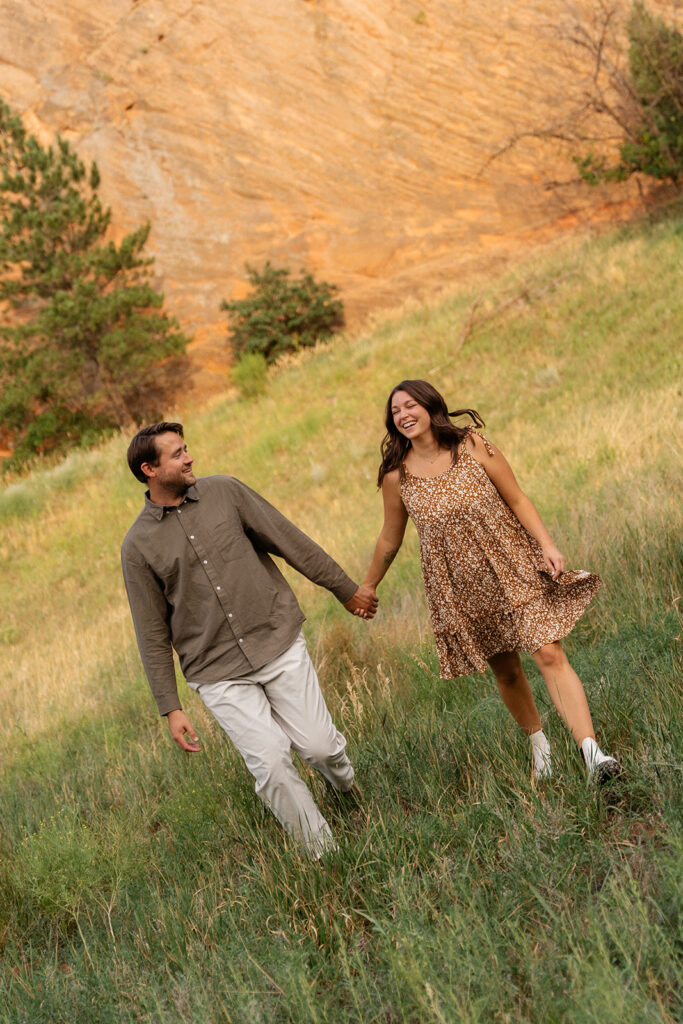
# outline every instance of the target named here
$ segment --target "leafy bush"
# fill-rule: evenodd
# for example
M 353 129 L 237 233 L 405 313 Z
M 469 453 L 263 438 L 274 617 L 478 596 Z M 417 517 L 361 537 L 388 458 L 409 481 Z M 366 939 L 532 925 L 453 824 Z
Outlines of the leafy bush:
M 160 417 L 167 392 L 179 370 L 187 339 L 179 331 L 176 323 L 160 311 L 164 298 L 152 286 L 148 271 L 153 261 L 142 254 L 150 230 L 149 223 L 124 237 L 119 246 L 105 239 L 112 215 L 96 196 L 101 177 L 94 162 L 88 171 L 64 139 L 58 137 L 56 147 L 44 148 L 0 100 L 0 307 L 6 315 L 0 331 L 0 414 L 6 443 L 13 445 L 15 466 L 34 454 L 90 441 L 107 429 Z
M 264 356 L 259 352 L 247 352 L 238 360 L 232 368 L 232 377 L 243 398 L 250 399 L 256 398 L 265 391 L 267 379 L 268 365 Z
M 592 185 L 607 180 L 624 180 L 636 171 L 677 184 L 683 175 L 683 34 L 650 12 L 641 1 L 633 5 L 627 25 L 629 43 L 629 77 L 615 81 L 621 94 L 621 109 L 612 113 L 626 134 L 621 146 L 619 162 L 610 166 L 604 159 L 591 153 L 576 162 L 582 177 Z
M 129 834 L 130 821 L 108 820 L 109 834 L 98 831 L 81 821 L 74 807 L 64 807 L 48 820 L 41 821 L 36 831 L 26 835 L 18 848 L 12 870 L 13 885 L 18 895 L 31 901 L 43 914 L 61 927 L 72 921 L 77 923 L 81 913 L 99 905 L 111 905 L 117 892 L 139 869 L 141 849 L 139 839 Z
M 290 270 L 283 268 L 274 268 L 268 260 L 262 272 L 247 264 L 246 269 L 253 291 L 245 299 L 221 303 L 220 309 L 228 312 L 230 324 L 229 342 L 236 356 L 256 352 L 261 353 L 268 363 L 273 363 L 284 352 L 315 344 L 319 340 L 331 336 L 343 323 L 343 304 L 332 297 L 337 290 L 336 286 L 323 282 L 316 282 L 311 274 L 302 272 L 300 278 L 290 280 Z

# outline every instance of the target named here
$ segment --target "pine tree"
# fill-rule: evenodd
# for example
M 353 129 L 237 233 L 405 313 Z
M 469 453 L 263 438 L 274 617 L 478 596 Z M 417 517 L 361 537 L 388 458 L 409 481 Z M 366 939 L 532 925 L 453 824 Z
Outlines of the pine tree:
M 31 455 L 89 441 L 107 429 L 161 417 L 163 400 L 180 372 L 187 339 L 179 332 L 178 325 L 161 311 L 163 296 L 152 287 L 149 269 L 153 261 L 142 254 L 151 227 L 147 223 L 125 237 L 119 245 L 106 240 L 112 214 L 98 199 L 99 173 L 94 162 L 88 168 L 60 136 L 53 147 L 44 148 L 0 100 L 0 311 L 0 417 L 3 432 L 14 446 L 13 464 L 19 464 Z

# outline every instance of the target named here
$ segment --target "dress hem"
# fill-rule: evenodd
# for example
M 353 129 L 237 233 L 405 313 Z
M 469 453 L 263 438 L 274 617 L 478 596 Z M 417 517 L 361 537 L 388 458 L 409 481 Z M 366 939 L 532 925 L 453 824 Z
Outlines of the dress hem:
M 584 592 L 580 604 L 571 609 L 571 617 L 562 623 L 547 624 L 546 628 L 532 638 L 520 636 L 524 631 L 524 617 L 535 606 L 545 606 L 550 613 L 556 610 L 547 607 L 547 597 L 543 595 L 519 607 L 506 613 L 510 628 L 510 638 L 515 640 L 511 646 L 505 645 L 503 637 L 492 639 L 490 651 L 485 644 L 482 651 L 473 652 L 474 657 L 467 655 L 462 649 L 462 644 L 455 631 L 436 634 L 437 647 L 442 646 L 446 648 L 444 653 L 448 656 L 448 648 L 456 642 L 462 659 L 461 666 L 445 675 L 440 655 L 440 679 L 454 679 L 475 674 L 485 674 L 490 667 L 487 659 L 501 653 L 527 653 L 532 654 L 547 644 L 561 640 L 571 633 L 602 585 L 600 578 L 588 572 L 580 581 L 570 584 L 574 601 L 578 596 L 576 592 L 577 583 Z M 523 612 L 519 619 L 515 613 Z

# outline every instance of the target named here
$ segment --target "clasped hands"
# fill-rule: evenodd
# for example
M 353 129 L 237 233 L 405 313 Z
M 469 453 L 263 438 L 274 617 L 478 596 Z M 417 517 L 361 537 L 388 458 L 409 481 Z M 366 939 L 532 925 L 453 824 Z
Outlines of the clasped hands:
M 351 613 L 364 619 L 368 620 L 373 618 L 377 610 L 378 604 L 378 600 L 375 588 L 363 583 L 355 592 L 349 600 L 344 603 L 344 607 Z

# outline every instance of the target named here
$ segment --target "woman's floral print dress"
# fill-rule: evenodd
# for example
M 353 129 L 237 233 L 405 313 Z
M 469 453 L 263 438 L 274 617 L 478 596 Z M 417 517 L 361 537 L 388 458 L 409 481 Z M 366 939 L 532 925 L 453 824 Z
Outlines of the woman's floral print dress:
M 565 572 L 554 582 L 547 569 L 538 542 L 528 533 L 499 494 L 482 466 L 461 444 L 456 463 L 436 477 L 417 477 L 404 470 L 400 486 L 402 500 L 416 527 L 420 543 L 422 571 L 443 679 L 487 670 L 487 658 L 499 652 L 533 651 L 568 634 L 602 585 L 599 577 L 582 570 Z M 495 454 L 486 438 L 482 438 L 490 455 Z

